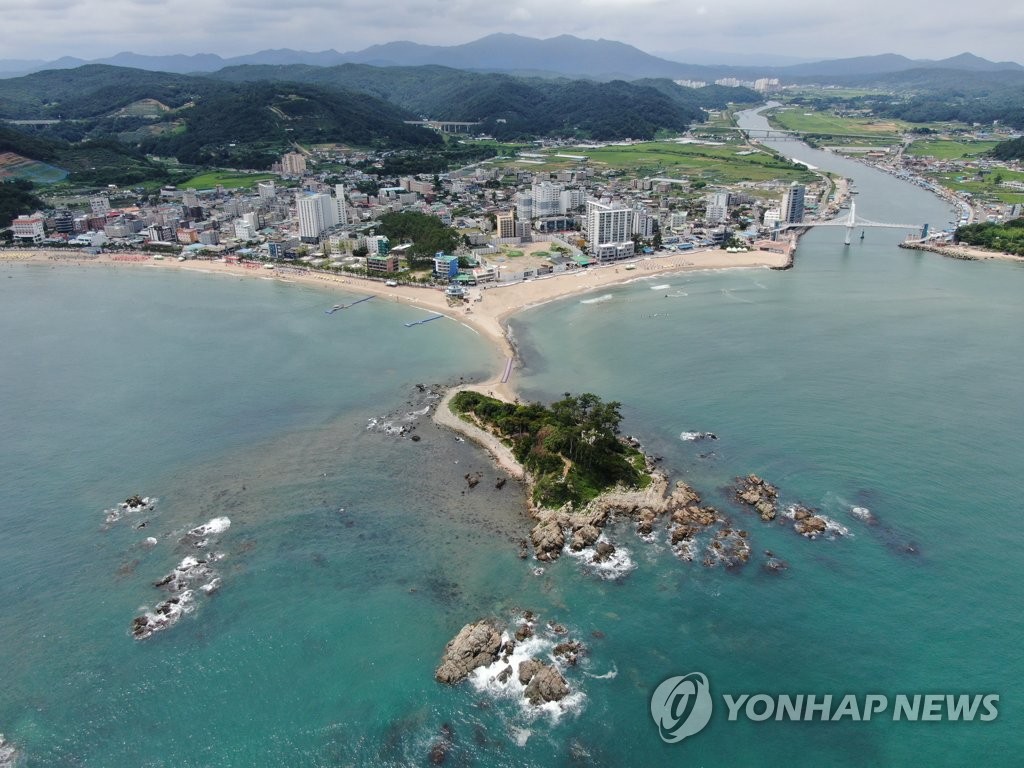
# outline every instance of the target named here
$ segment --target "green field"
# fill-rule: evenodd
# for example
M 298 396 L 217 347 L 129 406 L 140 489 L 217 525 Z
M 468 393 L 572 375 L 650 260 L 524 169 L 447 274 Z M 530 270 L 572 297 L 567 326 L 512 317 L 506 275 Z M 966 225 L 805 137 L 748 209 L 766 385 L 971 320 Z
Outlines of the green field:
M 751 151 L 736 143 L 718 145 L 704 144 L 681 144 L 670 142 L 647 142 L 624 146 L 615 145 L 599 148 L 579 147 L 563 148 L 540 152 L 548 158 L 543 164 L 529 164 L 530 168 L 547 171 L 578 167 L 580 161 L 555 157 L 558 153 L 588 156 L 586 164 L 596 170 L 616 170 L 628 175 L 647 176 L 685 177 L 716 184 L 729 184 L 743 181 L 794 180 L 809 182 L 817 178 L 812 173 L 765 152 L 757 151 L 750 154 L 740 154 Z
M 991 150 L 999 142 L 993 141 L 967 141 L 922 139 L 914 141 L 906 150 L 907 154 L 915 156 L 930 156 L 943 160 L 954 160 L 978 157 Z
M 834 136 L 838 138 L 861 137 L 872 139 L 886 139 L 894 142 L 899 141 L 901 133 L 911 127 L 911 124 L 902 121 L 864 117 L 841 117 L 829 112 L 823 112 L 797 107 L 774 110 L 769 115 L 770 123 L 775 127 L 803 134 L 822 136 Z
M 276 174 L 266 173 L 246 173 L 234 171 L 209 171 L 198 175 L 186 181 L 178 181 L 177 186 L 184 189 L 193 188 L 199 190 L 212 189 L 219 185 L 229 189 L 244 188 L 251 188 L 260 182 L 277 178 Z

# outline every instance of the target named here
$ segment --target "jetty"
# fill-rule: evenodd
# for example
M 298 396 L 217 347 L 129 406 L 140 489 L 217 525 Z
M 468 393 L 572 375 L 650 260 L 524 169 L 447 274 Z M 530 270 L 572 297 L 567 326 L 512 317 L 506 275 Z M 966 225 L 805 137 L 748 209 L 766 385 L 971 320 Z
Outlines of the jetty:
M 330 309 L 325 311 L 326 314 L 332 314 L 339 310 L 351 308 L 356 305 L 374 298 L 374 296 L 370 295 L 355 301 L 349 304 L 339 304 L 335 305 Z
M 445 315 L 441 314 L 436 314 L 432 316 L 418 321 L 408 322 L 404 324 L 407 328 L 416 326 L 424 324 L 440 318 L 445 317 Z

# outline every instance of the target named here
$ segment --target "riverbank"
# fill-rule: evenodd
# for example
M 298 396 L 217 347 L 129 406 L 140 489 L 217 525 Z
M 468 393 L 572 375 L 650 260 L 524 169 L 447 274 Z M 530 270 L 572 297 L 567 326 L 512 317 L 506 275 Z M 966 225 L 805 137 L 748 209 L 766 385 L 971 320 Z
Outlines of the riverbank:
M 949 258 L 972 261 L 997 260 L 1024 263 L 1024 257 L 960 244 L 932 242 L 906 241 L 899 244 L 900 248 L 924 251 L 938 254 Z

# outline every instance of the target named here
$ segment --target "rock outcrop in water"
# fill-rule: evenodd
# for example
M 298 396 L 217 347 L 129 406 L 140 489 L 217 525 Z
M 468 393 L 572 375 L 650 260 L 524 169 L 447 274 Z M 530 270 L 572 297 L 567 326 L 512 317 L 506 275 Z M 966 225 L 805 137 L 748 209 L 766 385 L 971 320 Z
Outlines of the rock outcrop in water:
M 447 645 L 440 665 L 435 672 L 435 679 L 442 683 L 454 685 L 469 677 L 478 669 L 485 668 L 487 684 L 520 690 L 527 703 L 540 705 L 561 701 L 571 694 L 571 686 L 562 673 L 561 667 L 573 667 L 586 650 L 581 642 L 566 638 L 555 643 L 553 636 L 569 631 L 560 625 L 549 625 L 543 636 L 536 635 L 534 629 L 536 620 L 532 613 L 526 612 L 518 623 L 514 640 L 510 638 L 508 630 L 488 618 L 465 625 Z M 543 653 L 546 645 L 550 660 L 535 658 L 532 654 Z M 480 679 L 474 678 L 477 685 L 481 683 Z
M 502 646 L 502 632 L 496 625 L 486 619 L 475 623 L 468 624 L 447 644 L 442 662 L 435 672 L 435 678 L 440 682 L 452 685 L 459 683 L 478 667 L 490 665 L 498 659 Z
M 168 597 L 154 606 L 153 610 L 135 617 L 131 624 L 130 631 L 133 638 L 142 640 L 172 626 L 194 609 L 197 592 L 208 596 L 219 590 L 222 582 L 219 574 L 212 565 L 224 557 L 222 553 L 215 552 L 198 557 L 190 555 L 183 558 L 175 568 L 153 583 L 154 587 L 169 593 Z M 189 530 L 180 541 L 183 546 L 204 548 L 209 544 L 211 537 L 227 530 L 230 526 L 230 520 L 225 517 L 211 519 L 208 523 Z
M 736 498 L 740 501 L 754 508 L 763 521 L 770 521 L 776 518 L 777 512 L 777 505 L 778 489 L 753 473 L 746 477 L 737 479 Z
M 569 687 L 567 681 L 555 667 L 541 662 L 533 661 L 533 667 L 528 670 L 524 680 L 524 666 L 532 662 L 523 662 L 520 666 L 519 674 L 520 682 L 526 685 L 525 696 L 530 703 L 536 705 L 559 701 L 566 697 L 569 693 Z

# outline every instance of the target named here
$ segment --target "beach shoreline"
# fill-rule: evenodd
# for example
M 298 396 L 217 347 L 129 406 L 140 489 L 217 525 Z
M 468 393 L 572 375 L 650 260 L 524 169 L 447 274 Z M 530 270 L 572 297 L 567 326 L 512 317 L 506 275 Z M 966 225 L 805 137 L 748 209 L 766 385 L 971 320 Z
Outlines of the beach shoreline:
M 674 273 L 741 268 L 786 269 L 791 263 L 791 256 L 762 250 L 731 254 L 720 248 L 709 249 L 634 258 L 628 261 L 576 269 L 519 282 L 481 285 L 470 289 L 474 300 L 458 306 L 451 306 L 442 288 L 408 285 L 388 286 L 383 281 L 342 273 L 330 273 L 296 266 L 276 264 L 274 269 L 266 269 L 257 263 L 240 264 L 213 260 L 178 260 L 172 256 L 159 260 L 142 253 L 104 253 L 91 257 L 62 249 L 0 249 L 0 263 L 25 263 L 56 266 L 165 269 L 241 278 L 252 278 L 335 288 L 357 294 L 371 295 L 444 315 L 488 339 L 502 356 L 502 370 L 475 387 L 511 402 L 517 397 L 516 388 L 505 377 L 508 361 L 517 359 L 517 352 L 508 332 L 508 320 L 517 313 L 558 300 L 610 287 Z

